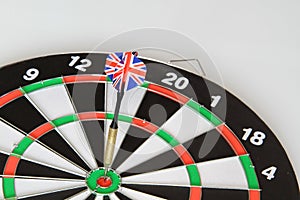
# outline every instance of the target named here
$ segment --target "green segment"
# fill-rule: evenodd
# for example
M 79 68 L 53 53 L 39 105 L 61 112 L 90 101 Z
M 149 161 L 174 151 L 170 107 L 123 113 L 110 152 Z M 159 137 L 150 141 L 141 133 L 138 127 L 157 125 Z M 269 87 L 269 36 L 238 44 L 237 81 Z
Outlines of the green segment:
M 106 81 L 108 82 L 112 82 L 112 81 L 109 76 L 106 76 Z
M 5 199 L 11 199 L 9 200 L 16 199 L 16 196 L 14 182 L 14 178 L 3 178 L 3 191 Z
M 127 116 L 123 115 L 119 115 L 119 118 L 117 118 L 121 121 L 131 123 L 133 119 L 132 117 Z
M 106 113 L 106 119 L 113 119 L 114 115 L 115 114 L 110 113 Z
M 98 179 L 105 176 L 105 170 L 102 168 L 100 169 L 95 170 L 87 177 L 86 182 L 88 187 L 93 191 L 100 194 L 107 194 L 115 192 L 119 188 L 121 181 L 120 176 L 117 174 L 112 170 L 108 171 L 106 175 L 106 176 L 110 178 L 112 182 L 111 186 L 107 187 L 108 188 L 103 188 L 98 185 L 97 182 Z
M 179 142 L 169 134 L 164 131 L 160 129 L 160 130 L 157 131 L 156 134 L 157 135 L 168 143 L 173 147 L 174 147 L 180 144 L 179 143 Z
M 239 158 L 242 164 L 247 177 L 248 185 L 249 189 L 259 189 L 259 185 L 257 177 L 255 172 L 254 167 L 249 156 L 247 155 L 242 155 L 244 156 L 240 156 Z
M 24 137 L 18 145 L 13 151 L 13 154 L 22 155 L 26 150 L 26 149 L 35 141 L 30 138 L 26 136 L 27 137 Z
M 132 123 L 133 118 L 125 115 L 119 115 L 118 120 L 125 122 Z M 110 113 L 106 113 L 106 119 L 108 119 L 112 120 L 114 118 L 114 114 Z
M 39 89 L 55 85 L 62 84 L 63 82 L 63 78 L 59 78 L 61 77 L 57 78 L 54 78 L 49 80 L 43 81 L 36 83 L 26 86 L 22 87 L 22 89 L 25 93 L 29 93 Z
M 204 107 L 200 105 L 196 102 L 192 100 L 188 102 L 187 105 L 194 110 L 199 113 L 213 124 L 216 126 L 220 125 L 221 123 L 222 125 L 222 121 L 215 116 L 212 112 L 208 110 Z
M 201 186 L 200 174 L 199 173 L 198 169 L 196 165 L 190 165 L 186 166 L 189 176 L 191 185 L 194 186 Z
M 142 85 L 139 86 L 141 87 L 148 88 L 150 84 L 150 83 L 145 81 Z
M 57 127 L 60 126 L 61 126 L 68 123 L 73 122 L 78 120 L 78 119 L 77 115 L 73 114 L 75 115 L 71 115 L 59 118 L 52 121 L 52 124 Z

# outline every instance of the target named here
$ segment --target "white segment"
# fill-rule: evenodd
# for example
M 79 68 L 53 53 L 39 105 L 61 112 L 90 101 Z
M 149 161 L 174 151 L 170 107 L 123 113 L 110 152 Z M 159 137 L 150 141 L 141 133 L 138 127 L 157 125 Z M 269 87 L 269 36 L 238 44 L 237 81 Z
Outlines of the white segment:
M 216 160 L 201 163 L 197 164 L 200 174 L 203 188 L 204 187 L 210 188 L 235 189 L 243 189 L 248 190 L 248 185 L 246 176 L 243 168 L 238 156 L 234 157 L 233 157 Z
M 96 200 L 103 200 L 103 197 L 105 196 L 98 194 L 97 195 L 95 199 Z
M 120 193 L 121 193 L 126 196 L 133 200 L 166 200 L 166 199 L 155 196 L 141 192 L 134 190 L 123 187 L 120 189 Z
M 215 127 L 214 126 L 194 111 L 185 105 L 180 109 L 169 119 L 168 119 L 162 127 L 162 129 L 169 133 L 181 143 L 184 143 L 207 132 L 211 130 Z
M 152 135 L 134 152 L 115 170 L 119 173 L 120 173 L 124 172 L 138 165 L 167 151 L 173 148 L 167 143 L 156 135 Z
M 170 134 L 175 138 L 181 143 L 186 142 L 214 128 L 208 121 L 203 118 L 198 114 L 186 106 L 182 106 L 170 119 L 169 118 L 161 128 Z M 169 150 L 170 148 L 168 144 L 164 141 L 156 136 L 153 135 L 143 144 L 126 160 L 124 162 L 117 170 L 120 174 L 121 173 L 139 164 Z
M 71 173 L 74 173 L 78 175 L 85 176 L 86 173 L 82 170 L 71 163 L 62 158 L 41 145 L 34 142 L 30 146 L 25 152 L 23 155 L 24 158 L 45 165 Z M 16 146 L 24 137 L 24 135 L 15 129 L 4 123 L 4 122 L 0 121 L 0 147 L 1 151 L 5 152 L 8 154 L 10 154 Z
M 83 158 L 91 169 L 96 169 L 99 167 L 98 166 L 91 150 L 88 142 L 81 126 L 80 122 L 76 121 L 78 122 L 69 123 L 65 125 L 58 127 L 59 132 L 63 135 L 66 141 L 71 144 L 71 145 L 80 156 L 82 158 Z
M 29 100 L 31 100 L 40 111 L 48 120 L 53 120 L 68 115 L 75 114 L 74 108 L 68 93 L 64 85 L 55 85 L 57 86 L 48 87 L 38 90 L 28 94 Z M 86 161 L 86 162 L 90 168 L 95 169 L 98 167 L 83 130 L 78 122 L 68 126 L 64 128 L 58 128 L 61 134 L 79 155 L 82 159 Z
M 86 176 L 86 172 L 82 169 L 76 166 L 72 163 L 66 160 L 45 147 L 35 142 L 28 147 L 28 148 L 23 155 L 23 157 L 29 159 L 29 160 L 33 160 L 47 166 L 65 171 L 69 173 L 71 173 L 79 175 L 84 177 Z
M 118 134 L 116 140 L 115 148 L 114 153 L 113 160 L 114 162 L 114 159 L 118 152 L 123 141 L 130 126 L 130 124 L 128 123 L 119 121 L 118 124 Z M 113 120 L 106 120 L 106 127 L 109 127 L 112 121 Z M 106 129 L 106 133 L 105 136 L 107 136 L 109 131 L 109 129 Z M 105 138 L 106 140 L 106 137 Z
M 147 173 L 130 176 L 122 178 L 122 183 L 127 184 L 133 184 L 152 185 L 158 185 L 179 186 L 185 186 L 189 187 L 190 186 L 190 182 L 186 167 L 185 166 L 181 166 L 179 167 L 171 168 Z
M 111 200 L 121 200 L 114 194 L 116 193 L 112 193 L 109 195 L 110 199 Z
M 0 199 L 4 199 L 3 189 L 2 184 L 2 179 L 0 176 Z
M 135 89 L 125 92 L 123 97 L 120 109 L 120 114 L 123 114 L 131 116 L 135 116 L 136 113 L 141 103 L 146 92 L 146 89 L 137 87 Z M 116 89 L 113 88 L 112 84 L 108 83 L 110 84 L 106 84 L 107 88 L 106 89 L 106 99 L 105 97 L 106 103 L 106 112 L 110 112 L 114 113 L 114 111 L 116 104 L 117 97 L 117 93 Z
M 67 198 L 67 200 L 82 200 L 87 198 L 92 194 L 88 188 L 87 190 L 85 190 L 79 193 L 74 195 L 71 197 Z
M 75 113 L 73 106 L 69 99 L 69 97 L 64 85 L 57 85 L 49 87 L 48 87 L 37 90 L 26 95 L 30 96 L 29 97 L 40 110 L 46 115 L 48 119 L 52 120 L 57 118 Z
M 131 116 L 135 116 L 136 113 L 141 103 L 146 92 L 146 89 L 142 88 L 135 88 L 135 89 L 125 92 L 122 101 L 120 109 L 120 114 L 122 114 Z M 107 112 L 114 113 L 115 108 L 117 99 L 117 93 L 116 89 L 114 89 L 111 83 L 107 83 L 106 86 L 105 107 L 105 111 Z M 118 135 L 115 147 L 114 155 L 113 160 L 118 152 L 130 126 L 131 125 L 127 123 L 123 123 L 119 121 L 118 124 L 119 129 L 118 130 Z M 106 120 L 105 127 L 105 140 L 108 133 L 109 127 L 111 123 L 111 120 Z
M 54 179 L 28 178 L 16 178 L 15 181 L 16 196 L 19 198 L 23 198 L 31 196 L 35 196 L 43 194 L 45 194 L 58 191 L 63 191 L 65 190 L 77 188 L 86 186 L 85 185 L 85 181 L 83 180 L 64 180 Z
M 16 146 L 22 139 L 24 136 L 24 135 L 15 129 L 4 123 L 5 122 L 0 121 L 0 147 L 1 151 L 8 152 L 6 153 L 10 154 Z

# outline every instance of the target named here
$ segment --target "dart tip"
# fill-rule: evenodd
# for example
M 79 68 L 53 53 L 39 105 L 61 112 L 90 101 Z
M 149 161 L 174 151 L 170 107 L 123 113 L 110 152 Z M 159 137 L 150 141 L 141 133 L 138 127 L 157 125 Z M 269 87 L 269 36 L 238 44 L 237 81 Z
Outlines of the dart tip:
M 104 177 L 106 180 L 107 177 L 108 167 L 105 167 L 104 172 Z

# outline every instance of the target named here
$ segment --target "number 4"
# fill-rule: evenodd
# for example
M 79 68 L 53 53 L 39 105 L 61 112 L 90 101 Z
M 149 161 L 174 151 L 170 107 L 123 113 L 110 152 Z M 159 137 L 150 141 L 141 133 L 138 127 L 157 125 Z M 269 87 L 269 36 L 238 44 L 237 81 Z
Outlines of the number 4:
M 266 176 L 268 180 L 271 180 L 275 178 L 275 174 L 277 170 L 277 167 L 272 166 L 266 169 L 261 172 L 262 174 L 262 175 Z

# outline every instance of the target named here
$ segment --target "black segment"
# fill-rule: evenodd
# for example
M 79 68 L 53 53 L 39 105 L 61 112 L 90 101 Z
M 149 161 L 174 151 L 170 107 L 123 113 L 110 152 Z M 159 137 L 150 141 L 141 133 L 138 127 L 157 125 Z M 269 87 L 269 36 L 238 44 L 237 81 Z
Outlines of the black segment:
M 21 159 L 18 166 L 16 173 L 16 175 L 25 176 L 43 177 L 56 178 L 76 179 L 82 179 L 82 177 L 59 170 L 46 166 L 32 162 L 22 159 Z
M 90 171 L 90 169 L 87 165 L 79 156 L 74 150 L 66 141 L 66 140 L 62 138 L 62 137 L 56 130 L 52 130 L 38 139 L 40 141 L 44 144 L 51 148 L 53 150 L 66 158 L 71 161 L 75 163 L 81 167 L 88 171 Z
M 122 178 L 123 177 L 144 173 L 145 173 L 162 169 L 170 168 L 184 165 L 176 153 L 172 150 L 168 151 L 155 157 L 133 168 L 128 171 L 121 174 Z
M 117 192 L 115 193 L 117 197 L 121 200 L 133 200 L 129 198 L 119 192 Z
M 6 66 L 6 67 L 1 68 L 0 79 L 0 96 L 10 91 L 29 84 L 48 79 L 58 77 L 69 75 L 92 74 L 102 74 L 104 70 L 106 55 L 104 54 L 98 54 L 90 53 L 92 54 L 84 53 L 76 53 L 72 54 L 63 54 L 59 55 L 42 57 L 24 61 Z M 90 67 L 86 68 L 86 72 L 82 72 L 74 67 L 69 67 L 69 63 L 72 61 L 71 56 L 78 56 L 82 59 L 88 59 L 92 61 L 92 65 Z M 31 81 L 24 80 L 23 77 L 30 68 L 34 68 L 39 70 L 39 74 L 38 77 Z M 79 60 L 74 66 L 81 64 Z
M 6 105 L 0 109 L 0 117 L 7 121 L 18 128 L 28 133 L 30 132 L 39 126 L 47 122 L 43 116 L 40 113 L 25 97 L 22 97 Z
M 197 101 L 222 119 L 235 133 L 244 145 L 252 160 L 259 180 L 262 200 L 299 200 L 299 187 L 293 170 L 286 153 L 274 134 L 260 118 L 243 103 L 223 88 L 204 78 L 175 67 L 153 61 L 143 59 L 148 69 L 146 80 L 171 89 Z M 23 86 L 47 79 L 69 75 L 96 74 L 102 74 L 105 64 L 106 54 L 95 53 L 91 54 L 85 53 L 73 53 L 48 56 L 32 59 L 9 65 L 0 69 L 0 97 L 4 94 Z M 47 122 L 24 96 L 0 108 L 0 117 L 27 133 Z M 209 132 L 184 144 L 197 163 L 232 156 L 232 152 L 222 137 L 218 138 L 216 132 Z M 182 106 L 167 98 L 147 91 L 136 116 L 160 126 L 174 114 Z M 104 111 L 104 84 L 88 83 L 76 83 L 67 86 L 78 111 Z M 123 176 L 183 165 L 173 151 L 169 151 L 131 169 L 135 172 L 123 172 Z M 104 149 L 103 122 L 94 121 L 92 122 L 83 122 L 91 147 L 100 167 L 102 166 Z M 17 171 L 17 175 L 70 178 L 79 177 L 64 172 L 27 161 L 21 159 Z M 153 186 L 127 186 L 133 189 L 160 196 L 167 199 L 182 200 L 189 198 L 189 188 Z M 232 190 L 220 190 L 203 188 L 203 199 L 231 199 L 248 200 L 248 195 L 244 191 Z M 265 133 L 267 137 L 261 146 L 254 145 L 248 140 L 242 140 L 244 127 Z M 186 88 L 179 88 L 161 81 L 171 72 L 178 77 L 185 77 L 190 82 Z M 122 147 L 128 152 L 132 152 L 143 142 L 143 138 L 129 138 L 135 135 L 129 135 Z M 277 166 L 277 171 L 274 179 L 269 180 L 260 172 L 272 166 Z M 88 59 L 92 61 L 92 65 L 83 72 L 74 67 L 83 59 Z M 36 69 L 40 72 L 36 78 L 29 81 L 22 78 L 31 67 Z M 49 138 L 44 141 L 61 153 L 65 144 L 59 142 L 50 144 L 54 139 Z M 64 196 L 53 196 L 49 195 L 37 196 L 36 199 L 64 199 Z M 7 156 L 0 154 L 0 169 L 3 169 Z M 212 106 L 213 95 L 222 97 L 216 106 Z M 71 56 L 80 58 L 71 68 L 69 64 L 72 60 Z M 79 162 L 69 153 L 63 154 L 75 162 Z M 121 159 L 118 164 L 131 153 L 118 157 Z M 116 195 L 121 199 L 128 199 L 117 192 Z M 94 199 L 96 195 L 92 195 L 87 199 Z M 274 110 L 274 117 L 281 117 L 276 114 Z M 214 140 L 217 145 L 211 145 Z M 65 195 L 67 191 L 60 193 Z
M 263 198 L 280 199 L 294 199 L 295 196 L 299 195 L 299 191 L 296 178 L 291 165 L 288 161 L 288 158 L 283 149 L 280 143 L 272 133 L 272 132 L 263 121 L 258 118 L 256 114 L 252 111 L 244 104 L 232 95 L 227 92 L 227 109 L 226 122 L 229 126 L 240 139 L 248 151 L 253 162 L 258 176 L 259 182 L 263 191 Z M 262 145 L 258 146 L 252 144 L 250 140 L 244 141 L 241 139 L 245 132 L 242 130 L 245 128 L 252 128 L 253 132 L 260 131 L 267 135 Z M 262 175 L 261 172 L 272 166 L 278 167 L 274 179 L 268 180 L 266 176 Z M 274 192 L 275 191 L 280 191 L 280 193 Z M 252 134 L 249 138 L 253 136 Z
M 224 158 L 233 156 L 237 156 L 236 155 L 230 146 L 217 130 L 214 129 L 193 139 L 183 144 L 184 146 L 191 155 L 196 163 L 201 162 Z
M 28 200 L 63 200 L 72 196 L 76 194 L 81 192 L 87 188 L 76 188 L 78 189 L 74 189 L 63 191 L 51 193 L 37 196 L 25 198 L 21 198 L 23 199 Z
M 148 71 L 147 75 L 146 80 L 153 82 L 176 91 L 198 102 L 203 105 L 214 113 L 218 115 L 221 119 L 225 119 L 226 111 L 226 91 L 222 88 L 211 82 L 203 78 L 178 68 L 155 62 L 147 60 L 143 60 L 148 67 Z M 166 78 L 170 78 L 169 72 L 176 74 L 177 78 L 184 77 L 189 80 L 189 85 L 183 89 L 179 89 L 175 87 L 175 84 L 167 84 L 162 80 Z M 220 96 L 221 98 L 217 106 L 213 107 L 211 106 L 212 100 L 212 96 Z
M 104 122 L 102 121 L 82 121 L 82 124 L 85 131 L 95 157 L 99 167 L 103 167 L 103 163 L 104 147 Z
M 135 126 L 130 126 L 130 127 L 122 143 L 114 161 L 112 168 L 116 169 L 119 165 L 123 163 L 126 159 L 127 158 L 141 145 L 151 136 L 149 133 L 139 128 L 133 127 Z
M 149 185 L 138 185 L 124 184 L 123 187 L 124 187 L 142 192 L 162 198 L 173 200 L 173 199 L 184 200 L 189 200 L 190 188 L 186 187 L 165 186 Z
M 4 174 L 3 173 L 7 159 L 8 159 L 8 155 L 0 153 L 0 174 Z
M 209 200 L 219 200 L 217 199 L 224 200 L 237 200 L 248 199 L 248 191 L 244 190 L 237 190 L 219 189 L 213 189 L 203 188 L 202 191 L 202 199 Z
M 96 195 L 92 194 L 87 198 L 85 199 L 88 200 L 94 200 L 96 197 Z
M 181 105 L 180 104 L 160 95 L 151 92 L 147 92 L 144 97 L 136 114 L 136 117 L 139 118 L 144 119 L 158 126 L 160 126 L 172 116 L 176 111 L 180 109 Z
M 77 112 L 98 111 L 104 111 L 105 93 L 105 84 L 89 83 L 85 83 L 79 84 L 68 84 L 67 87 L 69 90 L 70 95 L 73 100 Z
M 104 195 L 103 200 L 110 200 L 109 196 L 105 196 Z

